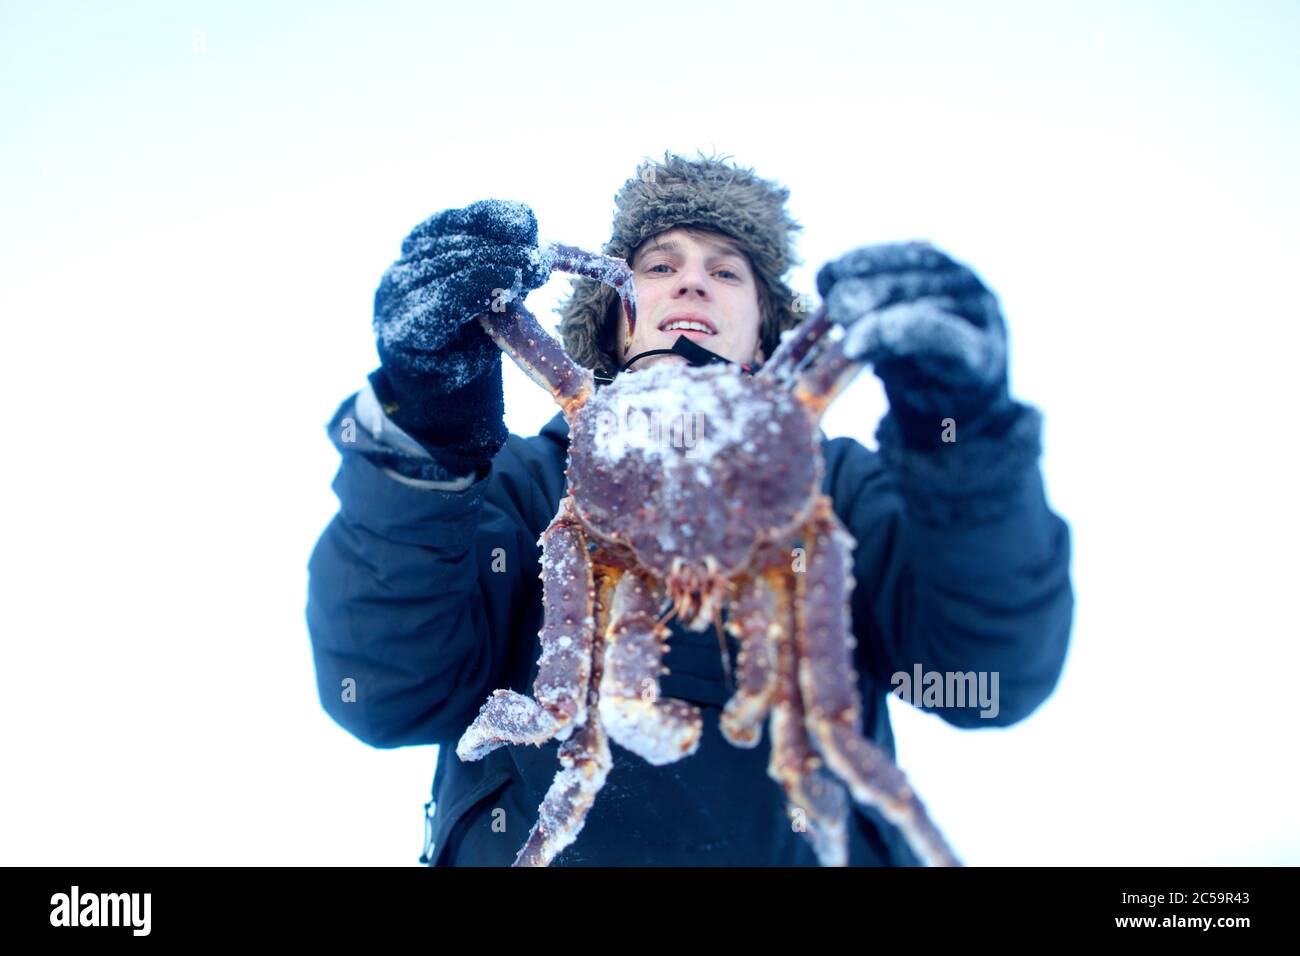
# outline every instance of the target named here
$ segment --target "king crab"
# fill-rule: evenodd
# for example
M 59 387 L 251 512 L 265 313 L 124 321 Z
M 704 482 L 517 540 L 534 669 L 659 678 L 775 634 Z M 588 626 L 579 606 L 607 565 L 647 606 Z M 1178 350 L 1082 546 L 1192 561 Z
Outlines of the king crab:
M 759 373 L 746 377 L 733 365 L 649 367 L 596 391 L 592 373 L 575 364 L 517 298 L 502 311 L 477 316 L 492 339 L 560 404 L 570 428 L 567 494 L 541 537 L 544 619 L 534 698 L 507 689 L 493 692 L 456 746 L 460 760 L 477 760 L 503 744 L 541 744 L 558 738 L 560 767 L 514 865 L 544 866 L 575 840 L 612 766 L 610 739 L 657 766 L 683 759 L 697 750 L 703 722 L 696 706 L 658 693 L 669 617 L 698 632 L 714 623 L 722 640 L 721 610 L 730 607 L 727 631 L 739 641 L 735 690 L 720 718 L 721 733 L 736 747 L 756 747 L 766 717 L 772 734 L 768 774 L 783 787 L 792 816 L 802 810 L 805 833 L 822 865 L 847 865 L 849 798 L 875 808 L 899 829 L 926 865 L 960 865 L 901 772 L 884 752 L 862 736 L 849 607 L 854 541 L 820 490 L 823 469 L 817 425 L 823 412 L 863 365 L 846 354 L 844 329 L 828 319 L 824 306 L 789 333 Z M 557 245 L 544 252 L 554 268 L 599 279 L 619 290 L 628 326 L 636 322 L 634 289 L 626 262 Z

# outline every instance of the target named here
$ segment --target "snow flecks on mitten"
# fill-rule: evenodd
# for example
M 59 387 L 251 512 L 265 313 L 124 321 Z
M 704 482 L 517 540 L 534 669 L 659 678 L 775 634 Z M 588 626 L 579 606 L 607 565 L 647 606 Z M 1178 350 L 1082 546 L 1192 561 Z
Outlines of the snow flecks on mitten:
M 461 326 L 486 310 L 503 308 L 510 300 L 543 285 L 551 275 L 549 265 L 537 248 L 537 222 L 527 205 L 500 200 L 482 200 L 462 209 L 441 211 L 416 227 L 402 244 L 403 255 L 383 275 L 375 297 L 374 328 L 385 350 L 435 351 L 447 347 Z
M 978 385 L 996 381 L 1005 366 L 1006 346 L 1000 327 L 981 330 L 964 317 L 957 302 L 949 298 L 932 298 L 891 306 L 873 313 L 869 304 L 860 312 L 861 303 L 870 302 L 873 297 L 857 280 L 845 280 L 833 289 L 829 306 L 833 315 L 838 308 L 850 315 L 866 315 L 848 328 L 844 344 L 845 353 L 856 359 L 872 362 L 885 358 L 909 358 L 922 369 L 952 385 Z
M 1006 333 L 997 301 L 973 272 L 927 243 L 911 242 L 861 247 L 824 266 L 817 275 L 818 289 L 826 299 L 829 318 L 849 328 L 843 345 L 848 355 L 873 364 L 904 358 L 935 379 L 954 386 L 987 385 L 1003 376 L 1006 363 Z

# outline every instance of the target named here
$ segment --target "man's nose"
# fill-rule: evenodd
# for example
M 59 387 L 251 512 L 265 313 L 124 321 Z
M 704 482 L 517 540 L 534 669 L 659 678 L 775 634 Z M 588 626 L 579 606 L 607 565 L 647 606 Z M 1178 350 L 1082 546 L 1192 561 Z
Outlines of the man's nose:
M 684 266 L 679 274 L 678 283 L 676 293 L 678 297 L 687 296 L 694 293 L 706 299 L 709 295 L 706 273 L 702 265 Z

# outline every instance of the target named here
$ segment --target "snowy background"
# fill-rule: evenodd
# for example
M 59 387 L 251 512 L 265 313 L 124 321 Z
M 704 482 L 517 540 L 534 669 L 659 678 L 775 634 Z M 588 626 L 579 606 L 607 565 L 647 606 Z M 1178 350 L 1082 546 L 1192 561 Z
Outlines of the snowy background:
M 8 413 L 2 488 L 4 691 L 0 696 L 4 776 L 0 853 L 9 864 L 416 864 L 434 749 L 372 750 L 329 721 L 318 701 L 304 616 L 307 556 L 337 506 L 329 486 L 338 462 L 323 424 L 377 363 L 370 323 L 373 289 L 411 226 L 435 211 L 491 196 L 529 202 L 546 237 L 596 249 L 608 238 L 614 192 L 644 158 L 714 148 L 792 188 L 791 211 L 806 226 L 794 288 L 810 293 L 820 264 L 862 243 L 925 237 L 974 267 L 1000 295 L 1010 325 L 1013 392 L 1044 409 L 1048 499 L 1073 527 L 1078 608 L 1070 656 L 1058 691 L 1031 719 L 1006 730 L 962 731 L 891 699 L 901 762 L 961 857 L 973 864 L 1300 864 L 1295 711 L 1297 652 L 1294 374 L 1298 319 L 1300 10 L 1294 3 L 736 3 L 546 4 L 302 3 L 8 3 L 0 4 L 0 380 Z M 871 444 L 884 399 L 869 372 L 833 407 L 826 430 Z M 506 363 L 510 429 L 531 435 L 553 412 L 536 388 Z M 528 301 L 546 321 L 568 282 L 557 277 Z

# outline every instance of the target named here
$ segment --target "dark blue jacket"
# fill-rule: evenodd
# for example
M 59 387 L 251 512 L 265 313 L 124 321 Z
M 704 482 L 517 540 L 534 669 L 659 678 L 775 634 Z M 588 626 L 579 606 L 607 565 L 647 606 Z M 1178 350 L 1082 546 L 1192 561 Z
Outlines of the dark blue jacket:
M 511 435 L 485 475 L 462 491 L 429 490 L 397 479 L 390 448 L 358 425 L 354 394 L 342 403 L 327 429 L 343 460 L 333 484 L 341 506 L 310 556 L 307 614 L 321 701 L 328 714 L 351 734 L 376 748 L 439 744 L 424 862 L 434 865 L 509 865 L 522 846 L 558 766 L 557 745 L 501 747 L 478 762 L 460 762 L 454 745 L 493 690 L 506 687 L 532 695 L 542 611 L 538 538 L 556 512 L 564 487 L 568 429 L 560 413 L 534 438 Z M 960 728 L 1004 727 L 1027 717 L 1053 692 L 1066 654 L 1073 612 L 1069 528 L 1046 504 L 1037 461 L 1040 418 L 1022 405 L 1017 426 L 999 440 L 972 440 L 922 454 L 898 449 L 884 420 L 879 454 L 846 437 L 823 441 L 826 492 L 857 543 L 852 611 L 866 735 L 893 756 L 895 749 L 885 701 L 895 673 L 995 671 L 999 674 L 998 714 L 987 719 L 976 705 L 933 709 Z M 694 702 L 704 713 L 704 733 L 697 753 L 671 765 L 655 767 L 611 741 L 614 765 L 577 838 L 551 865 L 817 865 L 805 836 L 793 830 L 780 786 L 767 776 L 768 734 L 752 751 L 733 747 L 719 734 L 718 717 L 727 698 L 715 629 L 699 634 L 674 628 L 661 693 Z M 897 831 L 875 812 L 855 805 L 849 858 L 852 865 L 915 865 Z

